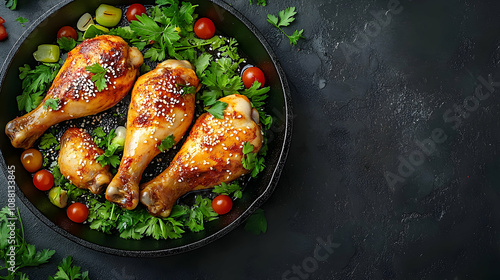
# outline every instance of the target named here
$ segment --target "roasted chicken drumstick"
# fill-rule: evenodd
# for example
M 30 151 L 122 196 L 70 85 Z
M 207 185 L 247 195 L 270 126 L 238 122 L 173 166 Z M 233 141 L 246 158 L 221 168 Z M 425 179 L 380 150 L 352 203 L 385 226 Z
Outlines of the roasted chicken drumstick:
M 14 147 L 28 149 L 44 133 L 46 129 L 55 124 L 66 120 L 95 114 L 111 107 L 118 103 L 131 89 L 137 76 L 139 67 L 143 64 L 143 56 L 137 48 L 128 46 L 124 40 L 116 36 L 103 35 L 84 41 L 70 52 L 42 102 L 32 111 L 9 122 L 6 126 L 5 131 Z M 85 69 L 97 63 L 105 69 L 106 88 L 99 91 L 91 79 L 95 74 Z M 58 104 L 55 110 L 45 104 L 50 98 Z
M 243 150 L 244 143 L 248 142 L 254 146 L 253 152 L 260 151 L 263 139 L 261 129 L 258 123 L 259 115 L 245 96 L 241 95 L 229 95 L 219 100 L 228 104 L 225 110 L 223 119 L 218 119 L 207 112 L 198 118 L 185 142 L 168 168 L 157 177 L 151 181 L 141 185 L 141 201 L 152 215 L 165 217 L 169 216 L 172 208 L 180 196 L 192 190 L 210 188 L 225 182 L 232 181 L 249 172 L 242 165 Z
M 76 128 L 68 128 L 61 138 L 61 147 L 58 159 L 58 164 L 62 175 L 78 188 L 89 189 L 92 193 L 97 194 L 101 193 L 104 188 L 108 185 L 112 178 L 112 175 L 109 171 L 109 165 L 103 166 L 95 160 L 105 152 L 97 146 L 91 136 L 82 129 Z
M 152 71 L 140 77 L 137 81 L 132 92 L 127 119 L 127 130 L 123 155 L 118 171 L 106 191 L 106 199 L 119 205 L 123 208 L 131 210 L 135 208 L 139 201 L 139 184 L 145 169 L 152 159 L 161 152 L 159 148 L 160 144 L 168 137 L 176 143 L 183 137 L 192 122 L 195 108 L 195 93 L 199 88 L 199 81 L 190 63 L 186 61 L 166 60 L 160 64 Z

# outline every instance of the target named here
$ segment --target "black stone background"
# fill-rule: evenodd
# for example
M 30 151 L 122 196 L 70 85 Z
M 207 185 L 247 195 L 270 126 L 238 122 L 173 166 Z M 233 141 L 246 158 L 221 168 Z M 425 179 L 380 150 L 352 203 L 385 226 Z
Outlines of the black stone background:
M 500 2 L 492 0 L 477 1 L 471 0 L 440 1 L 424 0 L 343 0 L 287 1 L 269 0 L 266 7 L 252 5 L 246 0 L 227 0 L 260 30 L 276 52 L 289 81 L 294 109 L 293 139 L 288 159 L 276 191 L 263 206 L 268 222 L 268 233 L 257 236 L 238 228 L 222 238 L 202 248 L 175 256 L 138 259 L 114 256 L 92 251 L 62 237 L 43 224 L 18 200 L 24 222 L 27 240 L 40 248 L 56 249 L 56 253 L 49 264 L 25 270 L 32 279 L 45 279 L 56 272 L 57 263 L 68 255 L 74 256 L 75 263 L 89 271 L 91 279 L 440 279 L 498 279 L 500 275 L 500 160 L 498 142 L 500 135 L 499 87 L 480 80 L 500 81 Z M 36 1 L 20 0 L 18 11 L 10 11 L 0 4 L 0 14 L 6 21 L 9 39 L 0 43 L 0 64 L 4 61 L 9 50 L 25 29 L 14 20 L 21 15 L 32 22 L 55 4 L 57 0 Z M 306 38 L 293 47 L 279 31 L 266 22 L 266 15 L 294 5 L 298 11 L 297 20 L 286 31 L 304 28 Z M 423 154 L 416 141 L 427 143 L 425 159 L 417 158 Z M 390 185 L 385 177 L 389 172 L 401 177 Z M 1 205 L 6 203 L 6 187 L 0 189 Z M 434 134 L 435 147 L 424 141 Z M 6 178 L 1 174 L 0 185 L 6 186 Z M 330 242 L 328 249 L 320 246 Z

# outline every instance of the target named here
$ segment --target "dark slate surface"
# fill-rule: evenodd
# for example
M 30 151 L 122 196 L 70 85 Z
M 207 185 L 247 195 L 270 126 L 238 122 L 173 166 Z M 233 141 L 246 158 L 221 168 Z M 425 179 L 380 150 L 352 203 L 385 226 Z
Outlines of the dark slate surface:
M 352 1 L 341 0 L 289 1 L 268 0 L 268 7 L 252 5 L 246 0 L 227 1 L 245 15 L 262 32 L 277 54 L 289 80 L 294 108 L 294 133 L 289 157 L 276 191 L 264 205 L 269 227 L 267 234 L 255 236 L 240 228 L 203 248 L 179 255 L 160 258 L 134 259 L 93 252 L 62 237 L 43 224 L 19 201 L 18 205 L 24 220 L 27 240 L 38 247 L 56 249 L 56 254 L 50 263 L 27 271 L 33 279 L 43 279 L 56 272 L 56 264 L 66 255 L 73 255 L 77 264 L 89 270 L 92 279 L 496 279 L 500 276 L 500 161 L 498 143 L 500 127 L 499 74 L 500 52 L 499 1 L 368 0 Z M 20 1 L 19 9 L 13 12 L 0 5 L 0 15 L 5 19 L 10 38 L 0 44 L 0 62 L 4 61 L 10 48 L 25 29 L 14 20 L 21 15 L 32 22 L 59 1 Z M 273 13 L 292 5 L 300 12 L 292 28 L 304 28 L 306 39 L 293 46 L 274 28 L 265 21 L 266 13 Z M 6 204 L 6 188 L 0 188 L 0 204 Z M 1 186 L 7 185 L 4 176 L 0 174 Z

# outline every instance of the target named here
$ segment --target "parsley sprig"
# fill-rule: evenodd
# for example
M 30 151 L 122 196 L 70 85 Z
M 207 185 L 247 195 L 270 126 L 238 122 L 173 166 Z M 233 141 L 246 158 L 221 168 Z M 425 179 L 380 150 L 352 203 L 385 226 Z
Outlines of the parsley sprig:
M 21 279 L 27 279 L 27 275 L 19 271 L 22 267 L 37 266 L 48 262 L 50 258 L 54 255 L 55 251 L 46 249 L 39 251 L 36 250 L 35 246 L 26 242 L 24 234 L 24 230 L 21 217 L 18 209 L 16 214 L 7 207 L 5 207 L 0 210 L 0 237 L 0 259 L 2 259 L 5 266 L 0 266 L 0 271 L 6 270 L 7 275 L 6 279 L 15 279 L 17 277 Z M 9 263 L 12 253 L 16 256 L 14 265 Z M 14 236 L 11 238 L 6 238 L 10 236 Z
M 77 43 L 73 38 L 66 37 L 62 37 L 58 39 L 57 38 L 57 43 L 59 46 L 61 50 L 68 52 L 72 50 L 72 49 L 76 47 Z
M 263 210 L 259 208 L 248 218 L 244 227 L 245 230 L 254 234 L 258 235 L 261 233 L 266 233 L 267 229 L 267 219 L 266 219 L 264 214 L 264 210 Z
M 19 77 L 22 81 L 22 87 L 23 91 L 22 94 L 16 97 L 19 111 L 23 111 L 29 112 L 37 107 L 43 99 L 52 82 L 55 78 L 61 66 L 59 63 L 44 63 L 37 66 L 33 69 L 27 64 L 19 68 L 20 73 Z
M 69 257 L 64 258 L 58 266 L 58 270 L 54 276 L 49 276 L 48 280 L 89 280 L 88 271 L 85 271 L 81 272 L 81 267 L 73 265 L 73 260 L 71 256 L 67 256 Z
M 219 185 L 214 187 L 213 192 L 218 194 L 222 194 L 230 196 L 231 195 L 235 198 L 241 198 L 242 196 L 242 190 L 238 181 L 236 181 L 227 184 L 223 182 Z
M 98 127 L 93 130 L 94 140 L 97 146 L 104 150 L 104 154 L 100 155 L 95 159 L 103 166 L 110 165 L 114 168 L 118 167 L 120 163 L 120 158 L 119 153 L 123 151 L 123 146 L 117 143 L 113 142 L 114 137 L 115 139 L 116 134 L 113 128 L 109 133 L 105 133 L 102 127 Z
M 160 151 L 161 152 L 171 149 L 176 143 L 175 138 L 173 134 L 170 135 L 161 141 L 160 146 L 159 144 L 158 148 Z
M 11 10 L 16 10 L 17 8 L 17 2 L 19 1 L 15 0 L 6 0 L 5 6 Z
M 103 91 L 106 87 L 107 82 L 106 77 L 107 70 L 98 63 L 93 63 L 95 64 L 86 67 L 85 69 L 90 72 L 94 74 L 91 78 L 91 79 L 94 83 L 98 91 Z
M 24 229 L 21 217 L 18 208 L 16 213 L 13 212 L 6 206 L 0 210 L 0 244 L 0 258 L 5 266 L 0 266 L 0 273 L 4 276 L 0 276 L 3 279 L 28 279 L 28 275 L 20 271 L 25 267 L 35 267 L 47 263 L 56 252 L 53 250 L 45 249 L 37 251 L 35 246 L 27 243 L 24 233 Z M 81 267 L 74 266 L 72 257 L 68 256 L 57 266 L 58 270 L 55 275 L 47 277 L 50 280 L 89 280 L 88 271 L 81 272 Z M 12 254 L 15 254 L 15 264 L 10 263 Z
M 283 34 L 287 36 L 291 43 L 289 44 L 296 45 L 298 40 L 305 37 L 301 35 L 303 34 L 303 29 L 299 30 L 301 31 L 295 30 L 292 35 L 288 35 L 282 28 L 290 25 L 295 19 L 294 16 L 298 13 L 295 11 L 295 7 L 290 7 L 286 9 L 279 12 L 277 18 L 275 15 L 269 14 L 267 16 L 267 21 L 273 25 L 280 30 Z
M 15 20 L 20 23 L 22 27 L 25 27 L 25 23 L 28 23 L 29 21 L 29 20 L 23 17 L 19 17 Z
M 55 98 L 50 98 L 46 100 L 45 101 L 43 107 L 43 108 L 47 110 L 48 109 L 57 110 L 59 107 L 59 99 Z
M 85 194 L 90 193 L 90 192 L 84 189 L 81 189 L 72 184 L 68 179 L 64 177 L 61 173 L 58 165 L 54 165 L 51 170 L 51 172 L 54 177 L 54 184 L 56 187 L 60 187 L 65 190 L 67 191 L 67 195 L 69 199 L 70 200 L 74 201 L 78 199 L 80 197 Z
M 52 132 L 45 132 L 41 137 L 39 148 L 44 150 L 49 149 L 54 146 L 55 146 L 55 150 L 59 150 L 60 149 L 60 145 L 58 140 L 54 135 Z
M 228 104 L 224 102 L 217 100 L 211 107 L 204 109 L 216 118 L 219 119 L 223 119 L 224 117 L 224 110 L 227 108 Z
M 155 239 L 175 239 L 179 238 L 188 230 L 194 232 L 198 232 L 204 229 L 204 223 L 215 219 L 218 215 L 213 210 L 211 206 L 211 200 L 197 195 L 193 206 L 189 207 L 185 205 L 175 205 L 172 210 L 171 215 L 167 218 L 161 218 L 152 216 L 144 209 L 137 209 L 133 211 L 124 210 L 108 201 L 102 202 L 91 198 L 89 208 L 90 212 L 88 220 L 91 228 L 106 233 L 111 233 L 115 228 L 120 233 L 120 237 L 127 239 L 141 239 L 145 237 L 151 237 Z
M 259 157 L 257 153 L 253 153 L 254 147 L 251 143 L 247 142 L 245 142 L 243 146 L 243 151 L 242 149 L 243 154 L 242 163 L 244 168 L 250 171 L 251 171 L 251 177 L 255 177 L 265 168 L 264 159 L 263 157 Z
M 264 6 L 268 5 L 267 4 L 266 0 L 249 0 L 250 4 L 254 4 L 254 3 L 258 5 Z

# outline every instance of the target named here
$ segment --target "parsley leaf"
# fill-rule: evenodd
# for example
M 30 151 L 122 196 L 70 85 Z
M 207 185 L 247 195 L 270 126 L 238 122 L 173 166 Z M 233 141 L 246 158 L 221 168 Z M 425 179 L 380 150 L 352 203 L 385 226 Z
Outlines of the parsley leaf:
M 29 112 L 36 108 L 44 98 L 45 92 L 55 78 L 61 66 L 59 63 L 44 63 L 37 66 L 33 69 L 27 64 L 19 68 L 20 73 L 19 77 L 22 81 L 22 87 L 23 91 L 22 94 L 16 97 L 19 110 Z
M 0 210 L 0 235 L 3 237 L 12 236 L 12 238 L 0 238 L 0 258 L 5 266 L 1 268 L 7 270 L 7 277 L 4 279 L 13 279 L 26 277 L 26 275 L 19 271 L 21 268 L 29 266 L 37 266 L 41 264 L 47 263 L 50 258 L 54 255 L 55 251 L 46 249 L 39 251 L 36 250 L 35 246 L 26 242 L 24 235 L 23 223 L 18 208 L 17 210 L 17 214 L 6 206 Z M 9 265 L 10 255 L 16 255 L 16 261 L 14 266 Z
M 49 149 L 53 146 L 56 145 L 56 150 L 59 149 L 59 142 L 53 134 L 54 133 L 46 132 L 41 136 L 41 140 L 39 146 L 40 149 Z
M 291 35 L 287 35 L 292 45 L 296 45 L 298 40 L 306 37 L 302 36 L 303 32 L 303 29 L 299 30 L 301 31 L 295 30 L 294 33 Z
M 134 34 L 129 26 L 125 26 L 127 27 L 116 27 L 112 29 L 108 32 L 108 35 L 115 35 L 120 37 L 127 41 L 130 41 L 135 38 Z
M 254 147 L 251 143 L 247 142 L 245 142 L 243 146 L 242 153 L 243 153 L 242 162 L 243 167 L 247 170 L 251 171 L 251 175 L 252 177 L 256 177 L 265 167 L 264 162 L 264 158 L 262 157 L 258 157 L 258 154 L 253 152 L 254 148 Z
M 258 5 L 264 6 L 268 5 L 267 4 L 266 0 L 249 0 L 250 4 L 254 4 L 254 2 Z
M 65 258 L 64 258 L 58 266 L 58 270 L 56 274 L 53 276 L 51 276 L 47 279 L 52 280 L 89 280 L 88 271 L 82 272 L 81 271 L 81 267 L 77 266 L 73 266 L 72 262 L 73 262 L 72 258 L 73 257 L 69 256 Z
M 158 147 L 161 153 L 162 152 L 166 150 L 168 150 L 173 147 L 176 143 L 175 138 L 173 134 L 170 135 L 161 141 L 161 143 Z
M 52 173 L 54 177 L 54 184 L 57 188 L 58 185 L 60 187 L 64 185 L 67 180 L 61 173 L 59 168 L 56 164 L 52 169 Z
M 91 79 L 94 83 L 98 91 L 103 91 L 106 87 L 106 80 L 105 76 L 107 72 L 108 71 L 104 68 L 98 63 L 94 63 L 94 64 L 85 68 L 88 71 L 94 74 L 91 78 Z
M 196 196 L 196 200 L 195 204 L 191 209 L 191 211 L 187 219 L 186 223 L 190 230 L 194 232 L 198 232 L 204 229 L 204 222 L 205 220 L 209 221 L 213 219 L 219 215 L 212 209 L 211 200 L 207 198 L 203 198 L 202 196 Z
M 53 110 L 57 110 L 59 106 L 59 99 L 50 98 L 46 100 L 45 101 L 43 107 L 45 109 L 51 108 Z
M 263 210 L 259 208 L 248 218 L 244 227 L 245 230 L 254 234 L 258 235 L 261 233 L 266 233 L 267 229 L 267 221 L 264 214 L 264 210 Z
M 152 48 L 145 53 L 145 58 L 148 58 L 152 61 L 158 61 L 163 60 L 166 56 L 165 50 L 168 50 L 170 54 L 174 52 L 173 44 L 181 38 L 174 25 L 172 25 L 169 18 L 161 18 L 163 24 L 161 26 L 152 18 L 145 14 L 137 16 L 138 21 L 131 21 L 130 26 L 131 30 L 144 41 L 153 42 Z
M 206 109 L 205 110 L 211 114 L 216 118 L 219 119 L 223 119 L 224 117 L 224 111 L 228 105 L 227 103 L 223 102 L 217 100 L 210 108 Z
M 120 158 L 119 156 L 114 154 L 114 152 L 117 150 L 115 149 L 107 149 L 104 154 L 101 155 L 96 158 L 96 161 L 100 163 L 102 167 L 103 166 L 110 165 L 114 167 L 115 168 L 119 166 L 120 162 Z
M 24 111 L 29 112 L 36 108 L 40 103 L 43 99 L 43 92 L 38 92 L 31 94 L 30 94 L 24 90 L 23 93 L 15 98 L 18 104 L 18 108 L 21 112 L 21 110 L 26 110 Z
M 194 62 L 193 66 L 195 67 L 197 76 L 200 77 L 204 74 L 203 73 L 208 66 L 212 57 L 211 55 L 207 53 L 204 53 L 199 56 L 198 56 Z
M 25 24 L 23 24 L 29 22 L 29 20 L 23 17 L 19 17 L 15 20 L 20 23 L 22 27 L 25 27 Z
M 228 41 L 228 43 L 220 47 L 219 50 L 220 51 L 222 56 L 231 58 L 234 61 L 238 61 L 240 58 L 237 47 L 238 47 L 238 43 L 235 38 L 230 38 Z
M 105 138 L 107 134 L 107 133 L 104 132 L 102 127 L 97 127 L 91 132 L 98 138 Z M 102 139 L 99 139 L 100 141 L 97 139 L 94 139 L 95 143 L 101 148 L 102 148 L 104 144 L 100 144 L 102 143 Z
M 77 43 L 73 38 L 66 37 L 62 37 L 56 40 L 61 50 L 69 52 L 70 51 L 74 48 L 76 47 Z
M 95 199 L 90 199 L 89 204 L 89 208 L 93 211 L 89 211 L 89 215 L 87 220 L 90 224 L 90 228 L 101 231 L 105 233 L 111 233 L 112 229 L 116 227 L 119 216 L 122 211 L 115 204 L 108 201 L 107 200 L 102 203 Z
M 227 184 L 223 182 L 219 185 L 214 187 L 213 192 L 219 194 L 229 195 L 233 195 L 236 198 L 241 198 L 242 196 L 242 191 L 240 186 L 238 182 L 236 181 L 235 181 L 228 184 Z
M 208 106 L 215 104 L 214 99 L 218 99 L 221 97 L 237 93 L 244 87 L 241 79 L 235 72 L 239 65 L 239 62 L 235 62 L 230 58 L 223 57 L 216 62 L 212 61 L 209 67 L 205 71 L 204 76 L 202 76 L 202 83 L 208 88 L 202 94 L 201 99 L 205 101 L 211 101 L 203 105 Z
M 17 6 L 17 0 L 7 0 L 5 4 L 6 7 L 12 10 L 16 10 Z
M 105 150 L 104 153 L 97 157 L 96 160 L 98 162 L 103 166 L 110 165 L 114 168 L 119 167 L 120 161 L 119 152 L 123 151 L 123 146 L 117 143 L 113 143 L 113 140 L 116 136 L 115 130 L 113 128 L 107 135 L 101 127 L 96 127 L 92 132 L 94 136 L 94 141 L 98 147 Z
M 261 85 L 258 81 L 255 81 L 253 85 L 249 88 L 242 91 L 241 94 L 246 96 L 251 102 L 253 107 L 259 110 L 263 108 L 265 105 L 265 101 L 268 97 L 267 93 L 270 91 L 270 87 L 266 87 L 260 89 Z
M 303 29 L 299 31 L 296 30 L 292 35 L 288 35 L 282 28 L 290 25 L 295 19 L 294 16 L 298 13 L 295 11 L 295 7 L 290 7 L 286 9 L 279 12 L 277 18 L 275 15 L 269 14 L 267 16 L 267 21 L 271 24 L 280 30 L 290 40 L 290 44 L 295 45 L 300 38 L 306 38 L 302 36 L 303 32 Z

